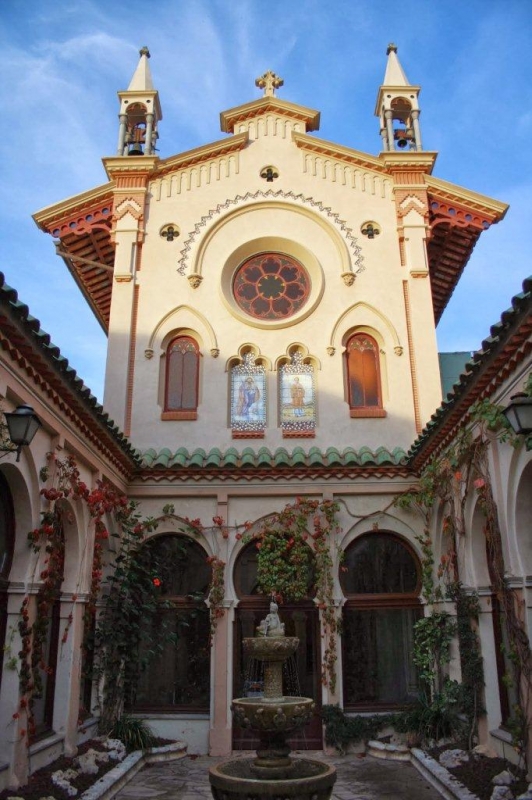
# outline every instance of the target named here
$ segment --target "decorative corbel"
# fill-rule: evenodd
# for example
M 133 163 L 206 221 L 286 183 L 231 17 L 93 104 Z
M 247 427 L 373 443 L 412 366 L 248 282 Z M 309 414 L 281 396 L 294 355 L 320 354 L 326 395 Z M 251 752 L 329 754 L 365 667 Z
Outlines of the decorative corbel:
M 203 279 L 202 275 L 195 273 L 193 273 L 186 277 L 188 277 L 188 281 L 191 288 L 196 289 L 199 287 Z

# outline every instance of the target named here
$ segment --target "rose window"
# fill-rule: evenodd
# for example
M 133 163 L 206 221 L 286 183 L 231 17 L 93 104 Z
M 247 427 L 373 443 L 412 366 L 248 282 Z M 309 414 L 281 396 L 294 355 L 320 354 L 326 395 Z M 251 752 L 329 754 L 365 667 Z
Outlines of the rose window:
M 233 294 L 236 302 L 241 310 L 253 317 L 264 320 L 277 320 L 291 317 L 303 306 L 309 296 L 311 285 L 308 273 L 298 261 L 290 256 L 273 253 L 252 256 L 238 268 L 233 281 Z

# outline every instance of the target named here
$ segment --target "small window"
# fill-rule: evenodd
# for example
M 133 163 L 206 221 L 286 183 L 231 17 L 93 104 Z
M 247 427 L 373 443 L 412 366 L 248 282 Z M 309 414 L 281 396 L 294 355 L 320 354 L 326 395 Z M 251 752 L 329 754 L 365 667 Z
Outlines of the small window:
M 188 336 L 178 336 L 171 341 L 167 349 L 166 362 L 165 404 L 161 419 L 190 420 L 197 420 L 198 390 L 199 366 L 199 349 L 196 341 Z
M 380 377 L 379 350 L 377 343 L 372 337 L 364 333 L 357 333 L 350 337 L 347 343 L 346 352 L 348 394 L 351 417 L 385 417 L 386 413 L 382 406 L 382 398 Z

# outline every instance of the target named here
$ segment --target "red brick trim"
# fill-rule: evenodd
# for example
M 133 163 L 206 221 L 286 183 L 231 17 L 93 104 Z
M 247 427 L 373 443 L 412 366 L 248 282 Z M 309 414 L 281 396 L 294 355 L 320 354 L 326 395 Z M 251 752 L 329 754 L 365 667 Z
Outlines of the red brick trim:
M 383 418 L 387 416 L 386 410 L 381 408 L 375 407 L 365 407 L 361 408 L 350 408 L 350 418 Z
M 197 420 L 198 415 L 196 410 L 176 410 L 174 411 L 163 411 L 161 414 L 161 420 L 165 421 L 176 420 Z

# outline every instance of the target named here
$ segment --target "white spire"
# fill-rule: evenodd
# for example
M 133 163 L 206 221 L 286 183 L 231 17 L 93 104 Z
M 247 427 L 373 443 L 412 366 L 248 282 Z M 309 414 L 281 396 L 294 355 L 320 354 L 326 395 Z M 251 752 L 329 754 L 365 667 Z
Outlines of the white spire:
M 139 51 L 140 59 L 134 74 L 128 88 L 128 91 L 148 91 L 154 88 L 148 60 L 150 57 L 149 49 L 145 46 Z
M 154 155 L 158 138 L 158 124 L 162 117 L 162 112 L 157 91 L 154 87 L 148 60 L 150 56 L 148 48 L 144 46 L 140 51 L 140 59 L 127 90 L 117 92 L 120 102 L 118 148 L 117 155 L 139 156 L 144 155 Z
M 380 118 L 380 132 L 384 151 L 405 150 L 422 150 L 421 135 L 419 121 L 420 111 L 418 102 L 420 87 L 411 85 L 402 68 L 397 55 L 397 45 L 390 43 L 387 49 L 387 65 L 383 83 L 379 89 L 375 111 L 375 115 Z
M 409 86 L 410 84 L 400 63 L 397 54 L 397 46 L 391 42 L 388 46 L 387 51 L 388 60 L 383 84 L 385 86 Z

